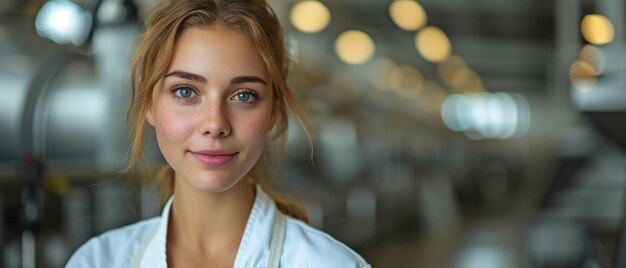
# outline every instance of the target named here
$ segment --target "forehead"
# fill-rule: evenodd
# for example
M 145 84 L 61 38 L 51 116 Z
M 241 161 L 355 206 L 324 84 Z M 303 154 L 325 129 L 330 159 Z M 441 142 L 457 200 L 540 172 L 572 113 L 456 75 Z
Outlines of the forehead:
M 264 62 L 254 43 L 246 36 L 238 31 L 228 28 L 220 26 L 212 27 L 192 27 L 185 30 L 181 33 L 176 42 L 174 54 L 168 71 L 178 70 L 182 70 L 203 75 L 210 79 L 215 79 L 220 76 L 246 75 L 256 75 L 266 79 L 268 78 L 266 67 Z

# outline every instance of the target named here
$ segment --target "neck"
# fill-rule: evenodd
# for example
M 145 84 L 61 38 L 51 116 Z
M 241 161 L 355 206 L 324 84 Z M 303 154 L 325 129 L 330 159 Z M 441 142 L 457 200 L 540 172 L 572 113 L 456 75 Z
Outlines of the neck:
M 247 223 L 248 218 L 254 202 L 254 195 L 253 186 L 246 178 L 242 179 L 228 191 L 217 193 L 202 191 L 192 187 L 180 178 L 176 178 L 174 192 L 175 198 L 171 208 L 168 229 L 168 244 L 174 247 L 192 251 L 204 256 L 214 256 L 226 253 L 236 254 Z

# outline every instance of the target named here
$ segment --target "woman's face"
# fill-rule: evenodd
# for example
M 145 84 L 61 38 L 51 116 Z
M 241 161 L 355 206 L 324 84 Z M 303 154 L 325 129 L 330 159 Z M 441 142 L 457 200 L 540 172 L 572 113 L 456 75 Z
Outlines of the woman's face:
M 264 148 L 266 137 L 274 122 L 272 85 L 263 60 L 252 42 L 245 36 L 238 32 L 222 27 L 201 28 L 193 27 L 184 31 L 178 38 L 170 67 L 153 91 L 152 104 L 147 114 L 147 121 L 155 127 L 159 147 L 166 160 L 175 171 L 177 183 L 187 183 L 196 189 L 213 192 L 227 191 L 243 178 L 258 160 Z

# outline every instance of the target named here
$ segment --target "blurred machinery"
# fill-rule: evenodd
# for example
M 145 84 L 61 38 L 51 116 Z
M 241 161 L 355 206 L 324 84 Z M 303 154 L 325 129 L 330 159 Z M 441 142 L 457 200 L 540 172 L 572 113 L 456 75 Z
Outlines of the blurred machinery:
M 528 245 L 528 263 L 533 267 L 626 267 L 626 158 L 624 154 L 626 147 L 626 65 L 623 60 L 626 56 L 626 46 L 624 42 L 624 1 L 608 1 L 591 4 L 584 1 L 556 1 L 560 11 L 557 17 L 558 24 L 570 30 L 563 30 L 558 39 L 559 51 L 564 54 L 580 48 L 578 57 L 572 65 L 560 67 L 563 73 L 569 71 L 570 85 L 569 97 L 572 108 L 579 112 L 590 125 L 569 129 L 563 140 L 561 159 L 552 183 L 543 202 L 544 209 L 529 232 Z M 599 15 L 580 15 L 595 12 L 606 15 L 606 18 Z M 582 21 L 572 25 L 571 21 Z M 577 32 L 579 24 L 581 35 Z M 595 23 L 592 29 L 589 23 Z
M 414 1 L 270 1 L 284 20 L 294 52 L 294 75 L 311 84 L 298 86 L 298 93 L 313 117 L 315 153 L 311 163 L 305 133 L 291 121 L 287 149 L 277 185 L 304 204 L 313 224 L 359 250 L 369 250 L 394 239 L 414 236 L 433 242 L 419 249 L 437 256 L 423 256 L 411 247 L 403 257 L 457 259 L 452 267 L 573 267 L 610 267 L 613 251 L 601 246 L 605 236 L 613 239 L 621 226 L 626 173 L 623 155 L 605 144 L 585 126 L 566 133 L 562 152 L 552 156 L 541 128 L 557 128 L 554 118 L 537 112 L 541 105 L 552 106 L 545 96 L 565 92 L 542 92 L 548 82 L 558 89 L 571 87 L 571 105 L 616 142 L 625 144 L 626 87 L 623 40 L 581 52 L 576 68 L 569 66 L 582 44 L 577 28 L 582 15 L 590 10 L 607 13 L 614 25 L 615 40 L 623 39 L 623 2 L 616 0 L 595 4 L 582 0 L 557 0 L 553 5 L 544 1 L 503 1 L 481 2 L 419 0 L 429 9 L 428 26 L 440 26 L 454 41 L 455 55 L 441 65 L 431 61 L 412 37 L 422 25 L 404 25 L 386 13 L 389 5 L 392 13 L 411 8 L 425 14 Z M 160 213 L 158 191 L 153 185 L 131 185 L 119 172 L 127 152 L 127 131 L 124 119 L 128 98 L 128 60 L 133 48 L 132 40 L 141 31 L 134 21 L 138 5 L 152 2 L 148 0 L 67 0 L 29 1 L 0 1 L 0 167 L 0 258 L 2 267 L 61 267 L 74 249 L 94 234 Z M 545 180 L 538 168 L 552 157 L 559 157 L 560 167 L 537 218 L 514 211 L 534 206 L 533 192 L 541 192 Z M 505 231 L 482 226 L 481 216 L 504 215 Z M 510 239 L 511 229 L 525 230 L 523 219 L 535 219 L 524 238 Z M 147 158 L 154 163 L 162 161 L 154 141 L 148 139 Z M 351 55 L 355 44 L 350 39 L 365 41 L 366 57 Z M 300 19 L 313 10 L 321 11 L 320 20 Z M 526 243 L 523 253 L 511 250 L 517 239 Z M 339 59 L 332 52 L 332 35 L 343 36 L 334 43 Z M 358 24 L 366 31 L 343 31 Z M 334 18 L 330 10 L 350 10 Z M 441 40 L 442 31 L 426 27 Z M 505 90 L 499 93 L 488 92 L 487 87 Z M 600 58 L 606 59 L 603 71 L 599 69 Z M 552 38 L 558 54 L 552 57 Z M 295 17 L 290 27 L 286 14 Z M 558 95 L 555 102 L 569 99 Z M 534 134 L 533 141 L 521 136 Z M 470 232 L 472 221 L 478 231 Z M 531 152 L 531 144 L 541 149 Z M 554 68 L 545 59 L 553 59 Z
M 124 119 L 128 98 L 128 62 L 133 38 L 140 32 L 133 20 L 136 11 L 132 2 L 119 0 L 89 1 L 50 0 L 35 8 L 39 13 L 28 16 L 4 15 L 16 19 L 0 21 L 0 157 L 0 181 L 4 186 L 0 202 L 3 229 L 0 234 L 1 258 L 5 267 L 61 267 L 74 249 L 94 234 L 159 213 L 157 189 L 143 184 L 139 190 L 128 186 L 118 173 L 127 152 L 127 132 Z M 285 162 L 279 177 L 280 188 L 298 197 L 310 214 L 312 225 L 322 228 L 356 249 L 371 248 L 391 237 L 421 232 L 433 239 L 448 238 L 458 230 L 464 212 L 504 210 L 516 184 L 525 174 L 515 169 L 525 164 L 527 155 L 516 155 L 515 161 L 505 158 L 520 149 L 514 145 L 507 149 L 494 142 L 474 145 L 464 136 L 450 132 L 441 122 L 439 107 L 446 93 L 433 81 L 422 81 L 418 71 L 395 63 L 387 70 L 356 68 L 347 71 L 324 49 L 300 35 L 300 65 L 295 67 L 294 73 L 310 79 L 313 75 L 314 90 L 300 89 L 301 99 L 308 100 L 317 128 L 312 132 L 317 147 L 313 164 L 307 168 L 308 154 L 305 136 L 295 123 L 291 124 Z M 505 113 L 518 113 L 517 104 L 521 103 L 521 118 L 529 113 L 528 103 L 504 94 L 484 94 L 471 99 L 477 111 L 487 106 L 498 106 Z M 511 138 L 517 125 L 502 128 L 487 124 L 485 130 L 477 128 L 469 130 Z M 370 84 L 372 73 L 379 78 L 391 73 L 399 77 L 392 88 Z M 0 6 L 4 10 L 30 9 L 19 1 L 4 1 Z M 147 159 L 161 161 L 157 148 L 148 146 Z M 415 92 L 401 92 L 406 85 L 421 92 L 423 98 L 415 101 Z M 286 14 L 287 4 L 281 2 L 277 7 L 279 14 Z M 396 58 L 405 58 L 400 49 L 389 52 Z M 415 89 L 410 83 L 424 82 L 424 88 Z M 369 1 L 370 7 L 381 7 L 381 1 Z M 306 65 L 330 66 L 321 71 Z M 461 115 L 468 111 L 460 110 L 453 113 Z M 430 63 L 420 61 L 420 68 Z
M 86 176 L 101 179 L 115 177 L 124 163 L 127 145 L 127 132 L 124 120 L 128 97 L 128 59 L 132 51 L 131 40 L 140 32 L 134 22 L 135 10 L 130 1 L 87 1 L 80 5 L 68 1 L 46 1 L 39 11 L 36 20 L 27 16 L 11 15 L 8 10 L 15 12 L 29 8 L 19 1 L 4 1 L 0 7 L 8 12 L 0 25 L 0 96 L 0 137 L 0 170 L 2 183 L 20 191 L 21 213 L 15 214 L 15 206 L 7 201 L 0 203 L 5 205 L 3 220 L 8 215 L 21 216 L 6 225 L 19 229 L 21 234 L 12 233 L 13 228 L 7 228 L 0 238 L 6 250 L 1 254 L 5 267 L 14 267 L 19 264 L 23 267 L 61 267 L 76 243 L 81 243 L 92 234 L 91 223 L 84 220 L 89 208 L 81 205 L 90 197 L 67 188 L 77 178 Z M 70 235 L 70 243 L 58 237 L 45 238 L 45 226 L 41 226 L 42 215 L 48 213 L 43 208 L 52 198 L 44 196 L 52 192 L 60 194 L 67 200 L 63 206 L 67 226 L 77 228 Z M 10 245 L 18 236 L 19 251 Z M 39 36 L 48 38 L 58 44 L 47 41 Z M 3 200 L 11 200 L 10 196 L 4 196 Z M 40 246 L 36 241 L 48 243 Z M 114 225 L 120 220 L 113 218 Z M 39 264 L 37 260 L 48 260 Z

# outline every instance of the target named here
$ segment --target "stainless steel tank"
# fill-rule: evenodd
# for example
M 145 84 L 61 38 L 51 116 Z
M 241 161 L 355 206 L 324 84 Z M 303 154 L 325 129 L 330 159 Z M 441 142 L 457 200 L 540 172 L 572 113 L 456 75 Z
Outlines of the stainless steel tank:
M 0 174 L 17 174 L 25 157 L 31 155 L 41 160 L 48 170 L 65 174 L 79 174 L 117 173 L 123 165 L 128 148 L 127 128 L 124 119 L 129 97 L 129 60 L 132 49 L 131 40 L 139 33 L 135 26 L 104 27 L 95 32 L 89 51 L 57 46 L 37 36 L 31 23 L 16 23 L 16 28 L 9 25 L 0 25 Z

